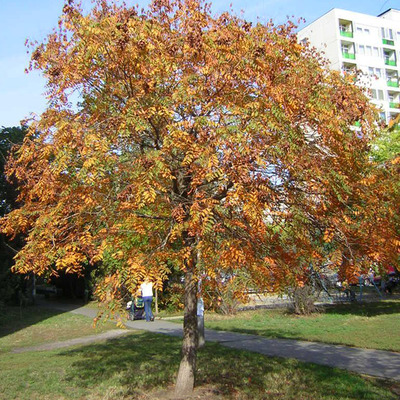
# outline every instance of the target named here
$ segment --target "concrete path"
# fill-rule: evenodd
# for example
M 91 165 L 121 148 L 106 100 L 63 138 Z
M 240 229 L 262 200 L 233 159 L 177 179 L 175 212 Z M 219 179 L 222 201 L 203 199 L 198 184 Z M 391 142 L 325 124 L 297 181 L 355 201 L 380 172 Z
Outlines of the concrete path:
M 400 381 L 400 353 L 386 351 L 355 348 L 344 346 L 285 339 L 269 339 L 253 335 L 211 330 L 206 330 L 205 335 L 207 341 L 217 342 L 223 346 L 260 353 L 269 356 L 292 358 L 302 361 L 344 369 L 358 373 Z M 139 320 L 137 321 L 127 321 L 126 326 L 131 329 L 141 330 L 181 337 L 183 325 L 162 320 L 157 320 L 150 322 Z M 77 306 L 59 305 L 52 304 L 52 307 L 94 318 L 98 312 L 94 309 L 85 307 L 74 308 Z

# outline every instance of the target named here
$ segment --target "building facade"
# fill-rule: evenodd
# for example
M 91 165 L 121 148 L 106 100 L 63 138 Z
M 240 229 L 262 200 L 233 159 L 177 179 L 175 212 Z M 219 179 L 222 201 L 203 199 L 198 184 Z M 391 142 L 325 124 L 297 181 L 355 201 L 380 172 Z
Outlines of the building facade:
M 370 15 L 339 9 L 333 9 L 298 32 L 298 38 L 300 42 L 307 41 L 318 50 L 323 52 L 329 62 L 332 69 L 338 70 L 345 74 L 354 73 L 358 70 L 362 72 L 361 85 L 368 87 L 371 100 L 378 107 L 381 118 L 387 122 L 397 117 L 400 112 L 399 68 L 400 64 L 400 10 L 390 9 L 375 17 Z

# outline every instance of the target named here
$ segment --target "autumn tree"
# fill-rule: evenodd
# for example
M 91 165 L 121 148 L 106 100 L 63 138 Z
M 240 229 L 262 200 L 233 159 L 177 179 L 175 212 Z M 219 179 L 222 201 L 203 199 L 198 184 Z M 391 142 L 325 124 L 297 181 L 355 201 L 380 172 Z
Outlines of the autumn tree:
M 366 271 L 372 265 L 380 270 L 380 274 L 384 278 L 390 266 L 398 266 L 400 250 L 400 214 L 398 205 L 400 204 L 400 149 L 398 143 L 399 131 L 396 123 L 392 123 L 386 128 L 379 127 L 376 138 L 369 143 L 369 156 L 364 165 L 360 180 L 354 183 L 342 205 L 343 212 L 333 217 L 332 224 L 326 232 L 326 241 L 330 250 L 327 255 L 332 262 L 337 265 L 339 276 L 349 282 L 358 283 L 358 277 Z
M 234 271 L 243 271 L 254 285 L 274 290 L 296 283 L 310 261 L 321 258 L 337 221 L 342 227 L 353 222 L 348 218 L 350 197 L 363 185 L 364 167 L 368 161 L 368 144 L 375 131 L 374 116 L 362 91 L 335 72 L 329 72 L 318 54 L 297 42 L 293 24 L 251 23 L 230 13 L 213 16 L 208 5 L 199 0 L 154 0 L 147 11 L 112 4 L 99 0 L 88 16 L 69 0 L 65 6 L 57 28 L 42 44 L 33 45 L 31 67 L 42 71 L 47 80 L 49 107 L 30 127 L 41 134 L 34 139 L 26 138 L 15 159 L 9 164 L 8 173 L 20 180 L 23 206 L 2 220 L 2 230 L 11 235 L 26 231 L 28 241 L 16 259 L 16 272 L 55 273 L 61 271 L 79 273 L 84 263 L 92 263 L 104 276 L 96 295 L 112 309 L 116 309 L 123 286 L 133 291 L 148 275 L 159 287 L 173 266 L 184 272 L 185 298 L 184 334 L 181 363 L 175 391 L 180 395 L 191 392 L 195 379 L 197 322 L 196 317 L 197 285 L 199 276 L 215 282 L 224 274 L 235 278 Z M 79 105 L 71 104 L 75 94 L 79 95 Z M 348 246 L 343 235 L 340 246 Z
M 369 231 L 371 233 L 368 237 L 372 251 L 376 262 L 383 266 L 383 274 L 388 266 L 392 266 L 399 267 L 400 257 L 400 211 L 399 207 L 400 201 L 400 140 L 399 117 L 386 128 L 380 131 L 377 138 L 371 143 L 371 166 L 369 176 L 369 187 L 372 194 L 365 200 L 366 206 L 363 208 L 371 207 L 374 211 Z

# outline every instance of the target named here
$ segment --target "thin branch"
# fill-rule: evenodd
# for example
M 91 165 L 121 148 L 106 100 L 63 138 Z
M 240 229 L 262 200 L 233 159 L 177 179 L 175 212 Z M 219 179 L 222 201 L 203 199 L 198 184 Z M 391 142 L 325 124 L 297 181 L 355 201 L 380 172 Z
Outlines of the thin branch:
M 18 250 L 14 249 L 14 248 L 4 241 L 3 244 L 8 248 L 15 254 L 18 254 Z
M 227 186 L 223 189 L 223 191 L 218 194 L 214 195 L 212 198 L 215 200 L 219 201 L 225 198 L 230 188 L 232 188 L 234 186 L 233 182 L 229 182 Z
M 135 215 L 140 218 L 154 219 L 157 220 L 169 220 L 169 218 L 168 217 L 164 217 L 148 215 L 136 212 L 134 212 Z

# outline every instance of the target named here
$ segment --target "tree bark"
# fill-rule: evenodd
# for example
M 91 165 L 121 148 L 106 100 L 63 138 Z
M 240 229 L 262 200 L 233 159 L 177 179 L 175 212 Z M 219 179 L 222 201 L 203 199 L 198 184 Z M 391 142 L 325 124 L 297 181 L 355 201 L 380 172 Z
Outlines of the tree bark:
M 155 313 L 157 317 L 159 312 L 158 307 L 158 289 L 155 289 Z
M 179 398 L 183 398 L 192 394 L 194 388 L 196 365 L 198 337 L 197 316 L 197 283 L 193 272 L 196 264 L 194 255 L 192 255 L 192 261 L 188 267 L 185 274 L 185 296 L 184 300 L 185 308 L 183 334 L 182 357 L 178 373 L 175 390 L 175 395 Z

